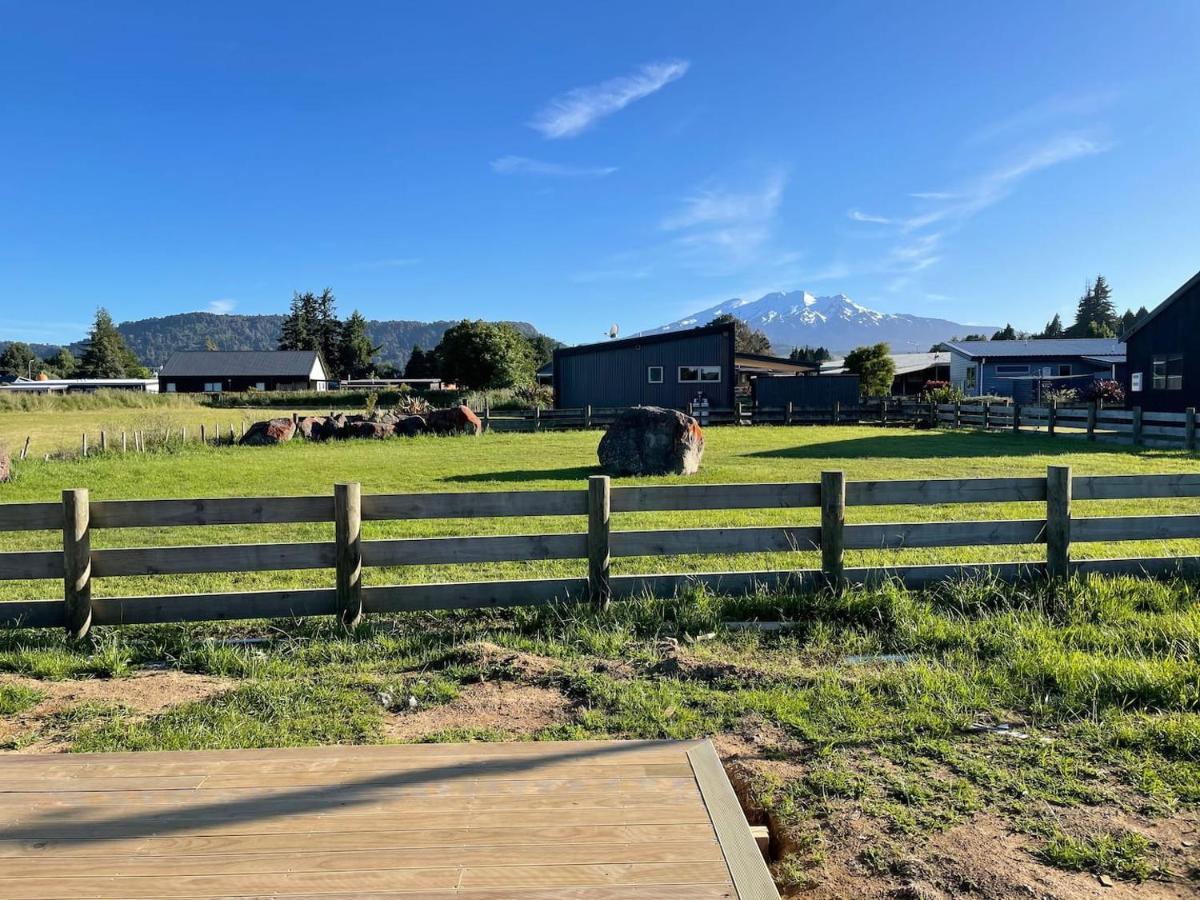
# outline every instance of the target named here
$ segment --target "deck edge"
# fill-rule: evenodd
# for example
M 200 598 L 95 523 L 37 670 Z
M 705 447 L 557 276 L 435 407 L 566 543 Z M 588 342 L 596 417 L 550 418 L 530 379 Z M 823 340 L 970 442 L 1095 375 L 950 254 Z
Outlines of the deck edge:
M 743 811 L 712 742 L 706 739 L 686 752 L 732 878 L 738 900 L 779 900 L 779 894 L 759 848 L 753 837 Z

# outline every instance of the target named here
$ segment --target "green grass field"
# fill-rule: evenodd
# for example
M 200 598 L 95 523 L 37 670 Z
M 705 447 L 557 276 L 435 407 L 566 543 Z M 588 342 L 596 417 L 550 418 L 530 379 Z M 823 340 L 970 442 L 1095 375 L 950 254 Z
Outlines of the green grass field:
M 1051 593 L 1041 586 L 969 582 L 917 593 L 892 588 L 728 599 L 703 593 L 617 604 L 608 613 L 566 608 L 374 617 L 349 636 L 327 620 L 98 629 L 84 646 L 69 646 L 58 632 L 9 632 L 0 640 L 0 742 L 16 751 L 166 749 L 387 741 L 714 736 L 752 816 L 772 825 L 777 879 L 786 891 L 821 897 L 858 896 L 1091 896 L 1101 874 L 1132 896 L 1185 896 L 1200 884 L 1200 597 L 1193 583 L 1093 578 Z M 27 463 L 0 492 L 0 501 L 53 500 L 64 487 L 87 486 L 95 499 L 328 493 L 336 480 L 359 480 L 367 493 L 577 487 L 594 471 L 598 431 L 250 448 L 191 448 L 182 452 Z M 1077 474 L 1197 471 L 1197 457 L 1178 451 L 1138 451 L 1037 437 L 864 428 L 711 428 L 701 482 L 814 481 L 823 469 L 843 468 L 851 479 L 1041 474 L 1048 464 L 1071 464 Z M 329 539 L 331 526 L 280 526 L 95 532 L 93 546 Z M 99 580 L 98 594 L 330 585 L 332 572 Z M 369 522 L 366 537 L 583 530 L 579 519 Z M 366 582 L 522 577 L 582 572 L 581 562 L 369 570 Z M 817 521 L 815 509 L 617 515 L 615 528 Z M 812 566 L 814 553 L 617 561 L 618 572 Z M 850 509 L 850 521 L 1037 516 L 1040 504 Z M 1038 557 L 1039 547 L 1006 547 L 854 554 L 854 563 Z M 1079 515 L 1197 511 L 1196 500 L 1077 503 Z M 1198 553 L 1197 542 L 1076 547 L 1076 556 Z M 57 546 L 55 533 L 0 534 L 1 550 Z M 28 582 L 3 585 L 3 598 L 61 596 L 56 583 Z M 179 686 L 175 703 L 143 703 L 145 678 Z M 729 624 L 754 619 L 786 623 L 779 631 L 744 630 Z M 68 703 L 63 686 L 90 687 Z

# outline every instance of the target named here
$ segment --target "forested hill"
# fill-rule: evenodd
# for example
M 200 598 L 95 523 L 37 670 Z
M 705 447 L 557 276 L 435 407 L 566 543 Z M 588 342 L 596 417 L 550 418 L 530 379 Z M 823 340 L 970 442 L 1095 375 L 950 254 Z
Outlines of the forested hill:
M 175 350 L 204 350 L 210 338 L 218 350 L 274 350 L 279 342 L 283 315 L 246 315 L 193 312 L 120 323 L 118 328 L 128 345 L 143 364 L 152 367 L 160 366 Z M 450 320 L 430 322 L 388 320 L 368 322 L 367 329 L 371 342 L 382 346 L 375 360 L 403 367 L 414 345 L 429 349 L 436 346 L 445 330 L 456 323 Z M 539 332 L 531 324 L 513 321 L 514 327 L 531 338 Z M 72 352 L 79 356 L 83 349 L 82 341 L 71 345 Z

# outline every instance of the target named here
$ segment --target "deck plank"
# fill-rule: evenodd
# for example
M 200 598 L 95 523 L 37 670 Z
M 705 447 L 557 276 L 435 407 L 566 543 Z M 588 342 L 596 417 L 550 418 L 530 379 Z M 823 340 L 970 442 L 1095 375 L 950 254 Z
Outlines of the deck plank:
M 697 770 L 694 753 L 712 747 L 706 742 L 605 742 L 420 745 L 65 755 L 0 754 L 0 900 L 135 900 L 139 898 L 357 898 L 362 896 L 539 900 L 679 900 L 775 900 L 762 859 L 751 890 L 739 894 L 738 877 L 757 864 L 736 847 L 750 840 L 748 827 L 730 809 L 714 810 L 711 782 L 721 769 Z

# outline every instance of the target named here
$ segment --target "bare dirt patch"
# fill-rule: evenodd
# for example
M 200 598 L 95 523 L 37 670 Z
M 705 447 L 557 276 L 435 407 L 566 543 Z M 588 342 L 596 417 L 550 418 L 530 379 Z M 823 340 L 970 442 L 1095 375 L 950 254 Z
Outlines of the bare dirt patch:
M 489 681 L 466 686 L 458 698 L 449 703 L 429 709 L 390 714 L 384 728 L 385 738 L 396 741 L 415 741 L 427 736 L 454 729 L 481 729 L 496 730 L 515 737 L 528 736 L 548 727 L 569 722 L 572 716 L 570 703 L 561 693 L 548 687 L 516 684 L 500 681 Z
M 36 705 L 20 713 L 0 719 L 0 742 L 18 741 L 19 752 L 31 753 L 64 752 L 69 744 L 69 737 L 58 723 L 63 715 L 86 705 L 122 706 L 136 716 L 152 715 L 176 705 L 208 698 L 231 689 L 236 684 L 230 680 L 172 670 L 139 672 L 125 678 L 48 681 L 0 673 L 0 684 L 20 685 L 40 691 L 44 696 Z

